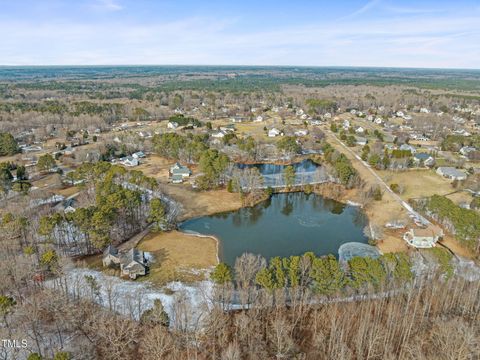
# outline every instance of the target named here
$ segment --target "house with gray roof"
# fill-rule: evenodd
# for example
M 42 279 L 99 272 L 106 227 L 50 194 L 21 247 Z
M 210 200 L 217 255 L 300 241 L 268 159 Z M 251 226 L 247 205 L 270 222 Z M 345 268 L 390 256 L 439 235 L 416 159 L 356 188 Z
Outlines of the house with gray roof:
M 118 249 L 114 246 L 110 245 L 104 250 L 103 255 L 102 261 L 104 267 L 116 266 L 116 265 L 120 264 L 120 258 Z
M 172 183 L 181 183 L 187 178 L 191 175 L 191 170 L 186 166 L 184 166 L 177 162 L 171 167 L 170 168 L 170 179 Z
M 403 144 L 398 148 L 401 150 L 405 151 L 409 151 L 413 154 L 417 153 L 416 152 L 416 148 L 414 146 L 407 144 Z
M 453 167 L 438 167 L 436 173 L 446 178 L 453 180 L 457 180 L 459 181 L 464 180 L 467 178 L 467 174 L 464 172 L 457 169 Z
M 427 153 L 415 153 L 413 158 L 415 163 L 418 165 L 420 165 L 422 164 L 429 167 L 433 166 L 435 163 L 435 161 L 433 157 Z
M 142 276 L 146 275 L 148 267 L 147 266 L 147 261 L 145 257 L 144 252 L 133 248 L 124 254 L 120 258 L 120 267 L 122 274 L 128 276 L 132 279 L 136 279 L 138 276 Z

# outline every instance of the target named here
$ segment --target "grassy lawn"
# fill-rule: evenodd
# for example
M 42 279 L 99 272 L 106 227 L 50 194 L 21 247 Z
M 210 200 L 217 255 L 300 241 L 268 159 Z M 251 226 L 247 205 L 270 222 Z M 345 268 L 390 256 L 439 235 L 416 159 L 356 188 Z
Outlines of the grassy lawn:
M 55 194 L 56 193 L 65 197 L 68 197 L 80 191 L 80 189 L 76 186 L 72 186 L 70 187 L 69 187 L 62 189 L 55 190 Z
M 174 199 L 182 204 L 183 208 L 179 221 L 194 217 L 212 214 L 226 211 L 235 210 L 243 206 L 238 193 L 230 193 L 224 189 L 220 190 L 200 191 L 196 191 L 192 189 L 187 185 L 183 184 L 169 184 L 164 187 L 165 192 Z
M 154 233 L 150 234 L 139 244 L 138 248 L 144 251 L 151 253 L 154 257 L 154 262 L 150 267 L 150 274 L 142 279 L 159 285 L 163 285 L 169 281 L 180 280 L 185 282 L 200 280 L 204 278 L 204 270 L 216 265 L 217 263 L 217 250 L 216 241 L 211 238 L 204 238 L 187 235 L 177 231 L 172 231 L 161 233 Z
M 378 173 L 387 184 L 395 183 L 405 186 L 405 192 L 400 196 L 406 200 L 413 198 L 424 197 L 431 196 L 435 194 L 444 195 L 452 192 L 455 190 L 449 181 L 435 173 L 434 171 L 425 169 L 426 170 L 413 170 L 401 172 L 385 171 L 377 171 Z

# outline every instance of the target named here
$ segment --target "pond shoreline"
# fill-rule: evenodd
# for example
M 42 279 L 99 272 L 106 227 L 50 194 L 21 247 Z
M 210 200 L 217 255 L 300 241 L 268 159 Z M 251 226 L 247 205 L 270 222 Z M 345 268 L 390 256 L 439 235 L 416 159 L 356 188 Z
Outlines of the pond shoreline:
M 272 256 L 288 256 L 305 251 L 313 251 L 320 256 L 324 253 L 338 254 L 337 247 L 346 241 L 366 243 L 366 238 L 363 233 L 363 225 L 351 220 L 360 211 L 364 224 L 368 224 L 368 218 L 359 205 L 351 201 L 339 201 L 325 196 L 319 191 L 311 191 L 305 192 L 302 187 L 297 187 L 275 192 L 270 196 L 261 198 L 252 204 L 240 206 L 235 210 L 230 209 L 212 214 L 195 216 L 178 223 L 176 229 L 184 235 L 211 239 L 215 241 L 217 263 L 223 261 L 233 265 L 235 259 L 242 252 L 248 252 L 257 253 L 268 258 Z M 272 247 L 267 242 L 276 239 L 280 243 L 288 244 L 287 240 L 295 237 L 297 233 L 302 234 L 297 241 L 290 245 L 280 246 L 270 255 Z M 283 213 L 284 200 L 290 203 L 292 213 Z M 247 223 L 237 223 L 231 230 L 231 220 L 236 218 Z M 285 196 L 290 193 L 303 193 L 292 198 Z M 318 237 L 319 233 L 311 227 L 320 227 L 322 236 Z M 210 226 L 216 230 L 214 234 L 210 232 Z M 241 212 L 252 207 L 252 212 Z M 239 237 L 244 240 L 240 243 L 235 241 Z M 251 214 L 257 214 L 258 218 L 254 219 Z M 256 241 L 262 238 L 266 241 Z M 286 226 L 285 231 L 280 229 Z M 222 248 L 222 254 L 218 253 Z M 240 249 L 243 245 L 245 250 Z M 265 206 L 260 205 L 265 202 Z

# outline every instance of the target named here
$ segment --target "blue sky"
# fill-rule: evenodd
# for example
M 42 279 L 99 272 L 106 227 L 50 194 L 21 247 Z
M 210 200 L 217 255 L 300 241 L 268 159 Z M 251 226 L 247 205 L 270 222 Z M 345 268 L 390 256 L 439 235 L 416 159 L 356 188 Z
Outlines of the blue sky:
M 0 65 L 44 65 L 171 64 L 351 66 L 431 67 L 438 68 L 480 68 L 480 0 L 433 1 L 355 0 L 340 1 L 288 0 L 197 1 L 179 0 L 0 0 Z

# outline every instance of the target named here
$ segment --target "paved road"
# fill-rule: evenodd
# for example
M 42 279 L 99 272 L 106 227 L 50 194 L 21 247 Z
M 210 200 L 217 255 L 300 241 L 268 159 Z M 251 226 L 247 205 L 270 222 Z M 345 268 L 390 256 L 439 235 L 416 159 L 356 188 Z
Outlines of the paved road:
M 413 209 L 410 205 L 406 202 L 397 194 L 391 190 L 391 189 L 384 181 L 367 162 L 363 161 L 359 155 L 355 153 L 352 149 L 347 146 L 341 141 L 337 137 L 334 133 L 329 130 L 326 130 L 326 133 L 332 137 L 337 143 L 341 145 L 343 149 L 349 153 L 357 159 L 359 163 L 363 165 L 374 177 L 380 185 L 382 185 L 389 194 L 403 207 L 407 210 L 407 212 L 424 224 L 427 225 L 431 224 L 431 222 Z

